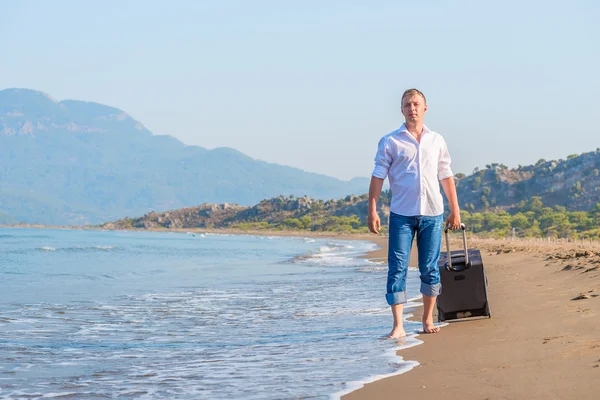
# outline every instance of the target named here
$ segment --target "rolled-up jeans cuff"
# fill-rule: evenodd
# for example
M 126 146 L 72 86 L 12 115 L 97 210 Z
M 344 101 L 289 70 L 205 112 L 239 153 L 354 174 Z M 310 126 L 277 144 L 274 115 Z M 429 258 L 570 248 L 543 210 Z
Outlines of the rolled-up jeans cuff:
M 400 304 L 407 303 L 406 292 L 397 292 L 393 293 L 387 293 L 386 295 L 386 299 L 389 305 Z
M 431 285 L 421 282 L 421 286 L 420 291 L 422 294 L 427 296 L 432 297 L 438 296 L 441 292 L 441 283 L 439 283 Z

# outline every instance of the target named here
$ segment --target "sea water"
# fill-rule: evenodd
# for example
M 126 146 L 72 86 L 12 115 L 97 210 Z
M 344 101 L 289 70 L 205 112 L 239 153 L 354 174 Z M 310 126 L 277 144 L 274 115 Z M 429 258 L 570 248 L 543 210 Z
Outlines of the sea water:
M 421 324 L 405 321 L 409 337 L 401 341 L 381 339 L 391 329 L 391 315 L 385 300 L 386 266 L 357 257 L 377 247 L 372 242 L 314 238 L 186 233 L 32 229 L 0 228 L 0 399 L 27 398 L 96 399 L 242 399 L 335 398 L 377 378 L 405 372 L 418 364 L 394 355 L 397 349 L 421 343 L 415 336 Z M 408 297 L 419 299 L 418 271 L 409 270 Z

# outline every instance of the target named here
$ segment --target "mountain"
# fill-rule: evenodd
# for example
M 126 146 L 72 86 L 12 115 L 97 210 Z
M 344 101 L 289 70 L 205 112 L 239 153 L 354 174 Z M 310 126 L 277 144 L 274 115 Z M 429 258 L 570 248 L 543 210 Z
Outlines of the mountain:
M 534 165 L 526 166 L 510 169 L 503 165 L 495 163 L 489 164 L 482 170 L 477 169 L 469 176 L 457 173 L 457 191 L 461 208 L 470 211 L 501 210 L 513 211 L 521 208 L 524 202 L 535 196 L 539 197 L 545 206 L 551 207 L 558 206 L 564 207 L 570 211 L 587 211 L 593 208 L 600 200 L 600 148 L 580 155 L 575 154 L 569 155 L 566 160 L 562 159 L 552 161 L 540 160 Z
M 20 222 L 65 225 L 95 224 L 124 217 L 209 203 L 235 203 L 249 206 L 266 198 L 284 195 L 308 196 L 319 199 L 339 198 L 350 194 L 365 193 L 368 189 L 368 178 L 358 178 L 347 181 L 253 159 L 231 148 L 206 149 L 198 146 L 188 146 L 169 135 L 154 135 L 139 122 L 121 110 L 97 103 L 71 100 L 59 101 L 44 93 L 27 89 L 8 89 L 0 91 L 0 213 Z
M 14 224 L 16 223 L 19 222 L 10 216 L 2 212 L 0 212 L 0 225 L 7 224 L 5 225 Z

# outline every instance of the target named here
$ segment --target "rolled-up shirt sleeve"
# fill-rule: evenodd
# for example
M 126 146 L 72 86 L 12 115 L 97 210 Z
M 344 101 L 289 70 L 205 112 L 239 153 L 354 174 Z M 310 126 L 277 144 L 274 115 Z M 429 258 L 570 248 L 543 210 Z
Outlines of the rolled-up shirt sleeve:
M 438 180 L 440 181 L 453 176 L 453 173 L 450 166 L 451 164 L 451 158 L 445 141 L 442 137 L 442 142 L 440 148 L 438 164 Z
M 392 160 L 391 153 L 390 155 L 386 136 L 379 141 L 378 148 L 374 161 L 375 161 L 375 167 L 371 175 L 377 178 L 384 179 L 387 177 L 390 166 L 391 166 Z

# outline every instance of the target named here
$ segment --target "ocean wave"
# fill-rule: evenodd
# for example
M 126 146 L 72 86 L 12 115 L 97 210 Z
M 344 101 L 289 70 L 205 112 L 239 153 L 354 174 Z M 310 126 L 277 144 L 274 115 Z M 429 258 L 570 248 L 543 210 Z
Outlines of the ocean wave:
M 343 249 L 354 249 L 354 246 L 353 246 L 349 244 L 331 243 L 327 243 L 326 245 L 319 247 L 319 251 L 324 252 L 329 252 L 338 250 Z
M 107 245 L 96 245 L 94 246 L 84 246 L 66 247 L 62 247 L 42 246 L 36 250 L 42 251 L 73 252 L 84 252 L 105 251 L 109 251 L 114 250 L 118 247 Z
M 367 267 L 361 267 L 356 269 L 357 272 L 366 272 L 373 273 L 386 272 L 388 271 L 388 267 L 386 266 L 371 266 Z
M 353 267 L 358 266 L 363 263 L 361 260 L 351 257 L 335 254 L 325 255 L 316 253 L 318 254 L 314 254 L 297 256 L 291 261 L 292 263 L 308 265 L 320 266 L 335 267 Z
M 201 233 L 190 232 L 186 232 L 186 234 L 194 237 L 202 237 L 200 238 L 206 237 L 207 234 Z
M 115 248 L 114 246 L 92 246 L 95 248 L 101 250 L 111 250 Z
M 315 251 L 299 255 L 295 257 L 290 262 L 298 264 L 321 266 L 340 266 L 350 267 L 363 266 L 370 261 L 358 257 L 374 249 L 376 245 L 370 242 L 355 242 L 351 243 L 329 242 L 318 247 Z
M 383 308 L 357 309 L 350 309 L 327 311 L 323 312 L 309 311 L 302 311 L 297 313 L 292 316 L 295 318 L 304 318 L 321 317 L 338 316 L 352 314 L 350 315 L 355 315 L 359 314 L 364 315 L 378 315 L 386 313 L 389 313 L 389 307 Z
M 371 261 L 366 261 L 371 264 L 375 264 L 375 265 L 360 267 L 356 269 L 357 272 L 372 273 L 376 273 L 387 272 L 388 268 L 387 264 L 385 265 L 380 264 L 382 263 L 375 263 Z M 418 271 L 418 268 L 409 266 L 408 269 L 410 271 Z

